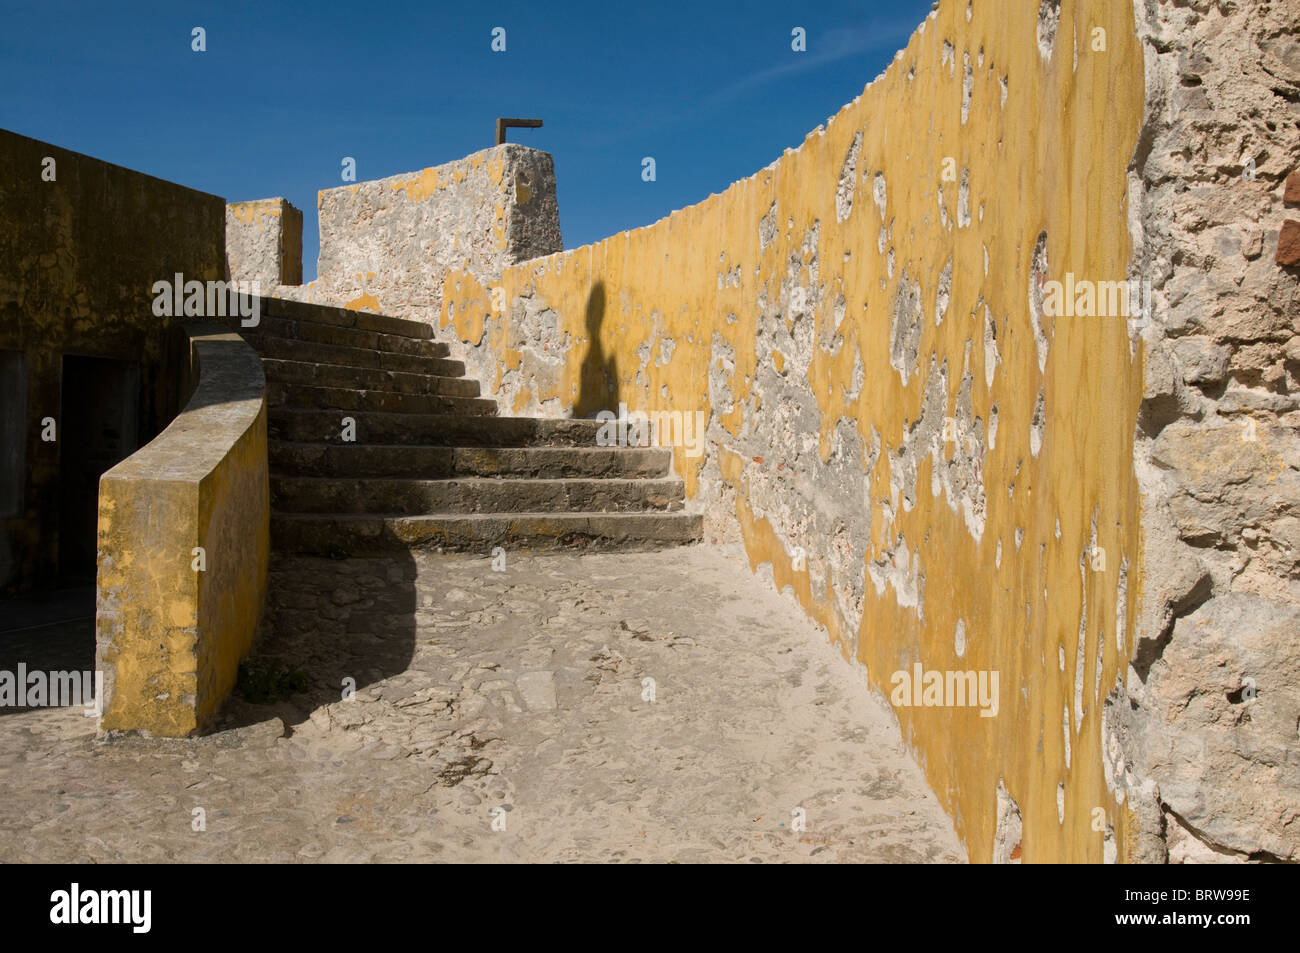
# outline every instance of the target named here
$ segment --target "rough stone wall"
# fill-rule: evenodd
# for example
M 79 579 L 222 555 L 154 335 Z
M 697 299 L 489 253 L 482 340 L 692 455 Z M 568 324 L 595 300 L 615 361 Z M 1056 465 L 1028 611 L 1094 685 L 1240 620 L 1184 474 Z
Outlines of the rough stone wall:
M 277 285 L 302 285 L 302 212 L 282 197 L 227 204 L 226 209 L 226 274 L 239 280 L 256 281 L 264 292 L 269 294 Z
M 305 286 L 276 288 L 275 295 L 420 320 L 436 325 L 441 306 L 443 277 L 451 269 L 465 270 L 490 278 L 511 264 L 559 251 L 562 247 L 553 163 L 550 154 L 509 142 L 424 171 L 320 191 L 318 198 L 320 245 L 317 280 Z
M 1044 305 L 1048 281 L 1122 282 L 1132 262 L 1127 171 L 1143 124 L 1143 54 L 1130 4 L 1113 0 L 950 0 L 939 5 L 884 74 L 807 140 L 752 177 L 648 227 L 505 270 L 499 280 L 470 272 L 447 275 L 441 326 L 480 355 L 481 378 L 507 411 L 587 416 L 601 409 L 704 411 L 708 438 L 703 457 L 676 450 L 675 464 L 713 536 L 739 534 L 754 566 L 793 594 L 894 706 L 901 728 L 974 860 L 1101 861 L 1136 857 L 1139 825 L 1110 785 L 1101 721 L 1103 700 L 1128 678 L 1141 588 L 1141 514 L 1133 441 L 1142 391 L 1142 316 L 1054 316 Z M 895 690 L 917 664 L 925 671 L 999 673 L 997 715 L 969 706 L 910 705 Z
M 54 417 L 60 429 L 76 408 L 61 408 L 62 356 L 70 354 L 130 361 L 140 365 L 142 421 L 145 439 L 159 431 L 176 411 L 175 375 L 164 368 L 170 319 L 154 316 L 152 284 L 177 272 L 201 281 L 221 279 L 224 268 L 224 200 L 0 129 L 0 351 L 21 353 L 26 376 L 22 417 L 4 432 L 21 434 L 21 443 L 5 445 L 5 454 L 21 451 L 26 479 L 20 513 L 0 518 L 0 591 L 53 584 L 58 566 L 58 483 L 61 443 L 41 440 L 43 417 Z M 20 363 L 15 358 L 6 365 L 15 372 Z
M 1146 365 L 1135 452 L 1144 510 L 1143 588 L 1129 681 L 1110 700 L 1105 731 L 1111 789 L 1137 801 L 1143 860 L 1300 859 L 1300 425 L 1299 269 L 1276 262 L 1281 225 L 1296 212 L 1282 201 L 1286 177 L 1300 168 L 1300 5 L 1288 2 L 1138 1 L 1136 8 L 1146 65 L 1147 112 L 1130 178 L 1136 269 L 1154 282 L 1158 299 L 1155 320 L 1145 331 Z

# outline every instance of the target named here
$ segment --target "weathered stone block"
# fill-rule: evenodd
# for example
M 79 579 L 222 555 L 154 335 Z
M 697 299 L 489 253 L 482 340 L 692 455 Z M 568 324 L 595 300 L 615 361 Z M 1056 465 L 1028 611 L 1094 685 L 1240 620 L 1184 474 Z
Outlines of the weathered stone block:
M 1300 789 L 1300 763 L 1294 754 L 1294 739 L 1300 712 L 1300 652 L 1294 637 L 1300 618 L 1295 603 L 1236 592 L 1215 598 L 1178 622 L 1162 659 L 1153 666 L 1142 702 L 1167 725 L 1161 733 L 1150 733 L 1138 755 L 1140 765 L 1158 783 L 1161 799 L 1211 847 L 1245 856 L 1261 853 L 1286 862 L 1300 858 L 1300 836 L 1295 829 L 1296 794 Z
M 1277 251 L 1275 259 L 1278 264 L 1285 266 L 1293 266 L 1300 265 L 1300 221 L 1288 220 L 1283 225 L 1280 232 Z
M 228 279 L 259 282 L 261 293 L 270 294 L 278 285 L 297 285 L 302 283 L 302 212 L 282 197 L 227 204 L 226 209 L 226 263 Z
M 310 288 L 310 300 L 436 323 L 441 304 L 443 279 L 450 269 L 462 269 L 487 279 L 509 265 L 558 251 L 562 248 L 553 164 L 549 154 L 509 142 L 450 163 L 416 172 L 319 192 L 320 254 L 317 279 Z
M 1207 384 L 1222 381 L 1225 377 L 1231 352 L 1227 347 L 1216 344 L 1207 338 L 1198 335 L 1174 340 L 1173 348 L 1174 352 L 1183 369 L 1183 376 L 1186 383 L 1199 384 Z
M 1292 172 L 1285 181 L 1283 200 L 1287 203 L 1300 203 L 1300 172 Z

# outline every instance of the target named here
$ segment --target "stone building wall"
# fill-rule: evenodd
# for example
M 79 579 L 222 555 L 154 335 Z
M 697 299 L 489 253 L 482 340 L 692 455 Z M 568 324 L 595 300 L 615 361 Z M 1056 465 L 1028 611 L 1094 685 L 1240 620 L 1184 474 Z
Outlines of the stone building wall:
M 1299 218 L 1295 203 L 1283 202 L 1287 179 L 1300 180 L 1300 5 L 1281 2 L 1143 2 L 1136 4 L 1146 67 L 1147 111 L 1130 175 L 1131 218 L 1138 241 L 1132 267 L 1154 282 L 1157 317 L 1145 331 L 1145 387 L 1137 421 L 1135 462 L 1144 500 L 1143 596 L 1130 676 L 1109 702 L 1104 731 L 1111 789 L 1134 800 L 1142 820 L 1140 860 L 1300 859 L 1300 411 L 1300 268 L 1279 263 L 1279 234 L 1285 220 Z
M 161 430 L 177 410 L 176 368 L 167 366 L 172 318 L 153 314 L 153 283 L 183 272 L 187 280 L 221 279 L 224 269 L 224 203 L 222 199 L 0 129 L 0 358 L 4 375 L 4 454 L 13 468 L 5 482 L 20 482 L 0 513 L 0 592 L 51 586 L 60 580 L 60 550 L 75 542 L 94 572 L 96 486 L 100 472 Z M 62 406 L 68 356 L 85 367 L 106 361 L 105 387 L 70 406 Z M 101 452 L 76 459 L 85 444 L 96 444 Z M 79 485 L 78 499 L 68 500 L 71 481 Z M 78 540 L 68 540 L 67 526 L 74 526 Z

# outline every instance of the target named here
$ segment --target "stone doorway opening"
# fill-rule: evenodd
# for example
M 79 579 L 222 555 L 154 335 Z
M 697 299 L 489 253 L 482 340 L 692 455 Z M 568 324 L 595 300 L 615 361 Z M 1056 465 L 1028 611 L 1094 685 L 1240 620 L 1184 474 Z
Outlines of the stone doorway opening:
M 102 474 L 140 447 L 140 367 L 133 362 L 65 354 L 62 360 L 58 495 L 58 585 L 62 587 L 93 585 L 96 571 L 98 496 L 99 481 Z

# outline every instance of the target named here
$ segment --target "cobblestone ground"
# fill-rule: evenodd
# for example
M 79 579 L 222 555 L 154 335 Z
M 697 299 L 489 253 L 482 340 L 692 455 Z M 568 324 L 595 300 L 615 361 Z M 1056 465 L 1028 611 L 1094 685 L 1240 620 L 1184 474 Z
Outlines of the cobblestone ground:
M 0 716 L 0 861 L 412 861 L 947 862 L 965 860 L 953 828 L 902 747 L 889 710 L 790 601 L 753 576 L 733 549 L 690 547 L 649 554 L 509 556 L 503 573 L 485 558 L 423 554 L 387 559 L 276 559 L 265 637 L 220 730 L 198 740 L 99 738 L 80 709 L 36 709 Z M 792 829 L 795 808 L 805 811 L 806 830 Z M 346 679 L 356 680 L 353 698 L 341 699 Z

